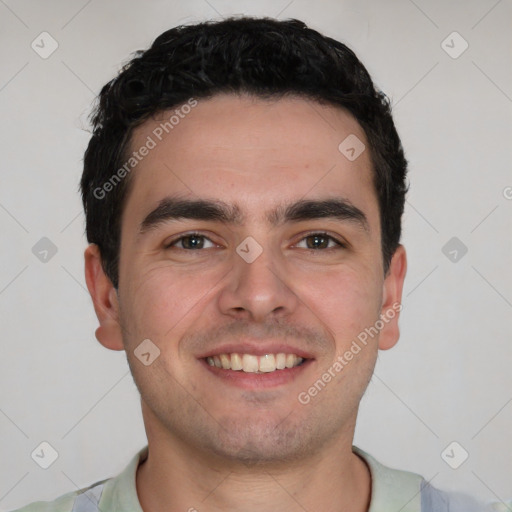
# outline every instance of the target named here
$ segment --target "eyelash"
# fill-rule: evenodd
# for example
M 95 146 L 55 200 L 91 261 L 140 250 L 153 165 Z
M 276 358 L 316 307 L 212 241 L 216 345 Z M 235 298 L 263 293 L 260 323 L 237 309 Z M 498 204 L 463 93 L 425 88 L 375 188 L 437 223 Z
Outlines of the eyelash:
M 308 248 L 305 250 L 312 251 L 329 251 L 329 250 L 346 248 L 348 246 L 336 238 L 324 232 L 318 232 L 314 231 L 306 234 L 298 241 L 300 242 L 308 238 L 315 236 L 320 236 L 328 239 L 336 244 L 336 247 L 331 247 L 320 249 L 312 249 Z M 213 243 L 215 243 L 205 235 L 197 232 L 192 232 L 181 236 L 173 240 L 164 246 L 166 249 L 170 249 L 176 244 L 184 239 L 191 237 L 195 237 L 202 238 L 206 239 Z M 192 249 L 178 248 L 182 250 L 191 252 L 196 250 L 199 251 L 205 249 Z

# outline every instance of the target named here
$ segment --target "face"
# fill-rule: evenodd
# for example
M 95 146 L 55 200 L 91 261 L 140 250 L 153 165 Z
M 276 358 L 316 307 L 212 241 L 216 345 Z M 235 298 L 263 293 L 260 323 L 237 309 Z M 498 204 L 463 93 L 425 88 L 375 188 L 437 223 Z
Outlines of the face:
M 340 143 L 351 135 L 368 147 L 363 130 L 349 114 L 340 109 L 297 98 L 269 100 L 223 95 L 201 101 L 159 141 L 155 134 L 172 113 L 162 113 L 135 129 L 130 149 L 142 148 L 151 137 L 157 143 L 135 167 L 122 219 L 119 284 L 117 295 L 98 266 L 93 272 L 93 257 L 87 259 L 87 279 L 100 320 L 97 338 L 109 348 L 126 350 L 128 361 L 141 394 L 148 439 L 159 437 L 216 457 L 255 463 L 294 460 L 344 440 L 351 443 L 359 401 L 371 376 L 378 348 L 389 348 L 398 340 L 397 319 L 405 268 L 404 249 L 397 249 L 387 276 L 383 274 L 378 202 L 373 186 L 371 163 L 368 148 L 354 159 L 353 152 L 339 149 Z

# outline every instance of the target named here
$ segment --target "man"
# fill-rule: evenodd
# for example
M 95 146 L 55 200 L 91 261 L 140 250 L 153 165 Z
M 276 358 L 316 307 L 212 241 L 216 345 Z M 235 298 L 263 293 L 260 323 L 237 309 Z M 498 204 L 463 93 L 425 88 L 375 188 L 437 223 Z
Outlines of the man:
M 394 512 L 483 510 L 471 499 L 434 489 L 419 475 L 386 467 L 352 444 L 359 403 L 371 377 L 379 349 L 390 349 L 398 340 L 402 290 L 406 269 L 406 253 L 400 242 L 407 165 L 386 97 L 375 88 L 365 68 L 349 48 L 306 27 L 301 21 L 241 18 L 170 29 L 158 37 L 147 51 L 141 52 L 103 89 L 93 118 L 94 132 L 85 155 L 81 185 L 90 245 L 85 252 L 86 280 L 100 325 L 95 336 L 107 349 L 124 350 L 140 394 L 148 446 L 137 454 L 123 473 L 51 502 L 29 505 L 23 511 L 251 511 Z

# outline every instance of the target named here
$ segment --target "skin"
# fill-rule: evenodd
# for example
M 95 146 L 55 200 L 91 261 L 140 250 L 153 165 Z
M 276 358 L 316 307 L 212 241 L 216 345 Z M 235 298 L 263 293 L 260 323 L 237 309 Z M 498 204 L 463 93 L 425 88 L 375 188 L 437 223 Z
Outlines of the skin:
M 117 292 L 102 270 L 98 248 L 92 243 L 85 252 L 86 279 L 100 324 L 95 334 L 100 343 L 111 350 L 125 350 L 140 396 L 150 455 L 137 471 L 137 490 L 143 510 L 255 511 L 278 510 L 367 511 L 372 481 L 367 466 L 351 449 L 359 403 L 371 377 L 378 351 L 391 348 L 399 339 L 398 312 L 306 406 L 296 396 L 310 388 L 350 347 L 357 336 L 400 302 L 406 269 L 405 249 L 399 245 L 386 276 L 383 271 L 378 203 L 373 184 L 369 150 L 350 162 L 337 147 L 351 133 L 368 145 L 364 132 L 353 117 L 341 109 L 298 98 L 264 100 L 247 96 L 221 95 L 200 102 L 136 167 L 122 218 L 119 285 Z M 203 351 L 248 337 L 257 341 L 288 342 L 312 354 L 312 360 L 291 382 L 264 389 L 247 389 L 227 383 L 206 369 L 197 356 Z M 242 225 L 227 225 L 217 221 L 182 220 L 165 222 L 141 235 L 140 224 L 163 198 L 172 194 L 191 199 L 218 199 L 238 206 L 247 217 Z M 354 221 L 321 218 L 270 226 L 264 214 L 279 204 L 305 199 L 323 199 L 342 196 L 366 215 L 367 230 Z M 160 114 L 135 129 L 130 146 L 138 149 L 167 116 Z M 149 339 L 161 350 L 158 358 L 146 367 L 135 357 L 134 351 L 143 339 Z M 247 263 L 235 249 L 249 235 L 264 249 L 255 262 Z M 343 248 L 330 241 L 328 248 L 308 249 L 309 233 L 325 233 L 345 243 Z M 187 249 L 179 241 L 172 247 L 167 244 L 193 231 L 205 236 L 203 249 Z

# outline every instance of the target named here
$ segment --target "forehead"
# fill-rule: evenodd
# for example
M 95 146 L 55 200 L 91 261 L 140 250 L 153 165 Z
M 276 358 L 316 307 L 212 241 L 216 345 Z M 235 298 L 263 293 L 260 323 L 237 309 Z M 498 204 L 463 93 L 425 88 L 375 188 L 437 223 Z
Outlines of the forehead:
M 265 212 L 258 206 L 282 203 L 285 195 L 310 198 L 342 193 L 356 199 L 365 195 L 375 200 L 369 151 L 364 150 L 356 159 L 347 158 L 345 140 L 358 151 L 368 145 L 364 132 L 352 115 L 340 108 L 324 105 L 303 98 L 291 97 L 267 100 L 251 96 L 219 95 L 208 99 L 199 99 L 193 107 L 160 112 L 135 129 L 131 137 L 130 151 L 137 151 L 145 146 L 151 148 L 136 166 L 131 178 L 130 196 L 127 201 L 141 213 L 166 196 L 175 193 L 192 196 L 216 198 L 231 202 L 253 204 L 263 217 Z

